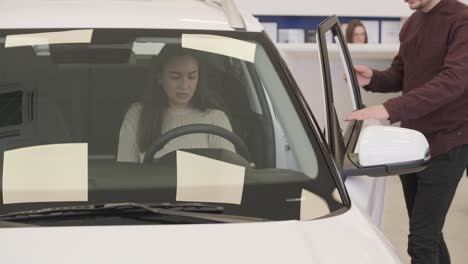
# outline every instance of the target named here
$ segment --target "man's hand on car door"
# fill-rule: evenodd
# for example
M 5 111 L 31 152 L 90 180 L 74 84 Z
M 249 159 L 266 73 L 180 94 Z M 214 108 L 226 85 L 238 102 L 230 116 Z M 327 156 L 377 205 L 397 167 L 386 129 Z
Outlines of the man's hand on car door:
M 370 82 L 372 78 L 373 74 L 373 70 L 366 66 L 360 65 L 355 65 L 354 68 L 356 76 L 359 86 L 364 87 L 362 86 L 367 86 Z
M 351 113 L 345 118 L 345 121 L 359 120 L 376 119 L 378 120 L 383 119 L 387 119 L 389 118 L 389 114 L 385 107 L 382 105 L 377 105 L 358 110 Z

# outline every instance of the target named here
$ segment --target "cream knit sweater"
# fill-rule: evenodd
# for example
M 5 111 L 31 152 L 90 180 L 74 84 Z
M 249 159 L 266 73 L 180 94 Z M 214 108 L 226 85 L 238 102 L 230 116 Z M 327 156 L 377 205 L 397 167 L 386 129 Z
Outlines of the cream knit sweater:
M 177 110 L 169 109 L 163 114 L 162 134 L 170 130 L 184 125 L 195 124 L 212 124 L 226 129 L 232 131 L 230 123 L 224 112 L 212 109 L 208 109 L 204 111 L 192 108 L 185 110 Z M 144 155 L 144 150 L 139 150 L 137 135 L 138 127 L 142 113 L 142 103 L 136 103 L 131 106 L 126 115 L 120 130 L 119 143 L 118 148 L 117 161 L 122 162 L 142 162 Z M 155 154 L 154 157 L 158 158 L 170 152 L 183 148 L 223 148 L 235 152 L 234 146 L 228 141 L 220 137 L 208 134 L 191 134 L 176 138 L 168 143 L 165 147 Z

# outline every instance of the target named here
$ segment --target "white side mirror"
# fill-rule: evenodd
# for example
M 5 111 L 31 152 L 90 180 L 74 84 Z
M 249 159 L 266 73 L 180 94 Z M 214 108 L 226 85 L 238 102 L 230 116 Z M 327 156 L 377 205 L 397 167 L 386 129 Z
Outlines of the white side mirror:
M 358 176 L 362 175 L 375 176 L 397 175 L 417 172 L 423 170 L 428 164 L 430 160 L 430 156 L 429 145 L 424 135 L 417 131 L 409 129 L 385 126 L 367 126 L 363 131 L 360 137 L 358 145 L 358 153 L 351 153 L 346 155 L 343 162 L 344 176 Z
M 386 126 L 370 126 L 365 128 L 361 135 L 361 138 L 359 144 L 359 162 L 361 166 L 369 166 L 386 165 L 404 163 L 419 161 L 426 161 L 430 159 L 429 145 L 423 134 L 417 131 L 409 129 Z

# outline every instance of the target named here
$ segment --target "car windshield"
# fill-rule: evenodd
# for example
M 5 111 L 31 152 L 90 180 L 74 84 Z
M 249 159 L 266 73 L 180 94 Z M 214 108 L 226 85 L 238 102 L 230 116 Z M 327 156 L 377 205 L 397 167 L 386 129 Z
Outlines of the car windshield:
M 164 204 L 180 210 L 196 203 L 221 209 L 210 213 L 269 220 L 308 220 L 325 216 L 344 207 L 342 200 L 318 139 L 289 83 L 263 33 L 112 29 L 60 30 L 4 30 L 0 31 L 0 141 L 2 189 L 0 215 L 44 209 L 118 203 L 133 203 L 141 207 Z M 66 220 L 59 218 L 41 220 L 39 225 L 58 225 Z M 87 214 L 86 219 L 75 219 L 66 225 L 83 225 L 91 223 Z M 131 220 L 121 215 L 108 220 L 115 224 L 126 223 Z M 92 224 L 107 224 L 106 220 L 95 217 Z M 144 223 L 154 224 L 164 221 L 146 219 Z

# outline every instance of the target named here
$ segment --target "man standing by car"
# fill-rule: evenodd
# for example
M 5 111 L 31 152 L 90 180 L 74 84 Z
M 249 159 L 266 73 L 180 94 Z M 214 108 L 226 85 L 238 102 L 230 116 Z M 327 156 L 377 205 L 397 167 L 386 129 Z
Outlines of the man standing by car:
M 364 66 L 356 65 L 355 69 L 359 84 L 369 91 L 376 92 L 390 92 L 403 91 L 403 95 L 389 100 L 383 104 L 356 111 L 347 116 L 346 120 L 388 119 L 393 123 L 401 121 L 402 127 L 418 130 L 426 136 L 430 144 L 432 159 L 429 165 L 424 171 L 400 176 L 403 188 L 410 221 L 410 231 L 407 251 L 412 258 L 412 263 L 450 263 L 450 258 L 442 233 L 445 219 L 460 179 L 468 163 L 468 6 L 456 0 L 405 0 L 411 9 L 416 10 L 407 21 L 400 32 L 400 49 L 390 68 L 384 71 L 376 71 Z

